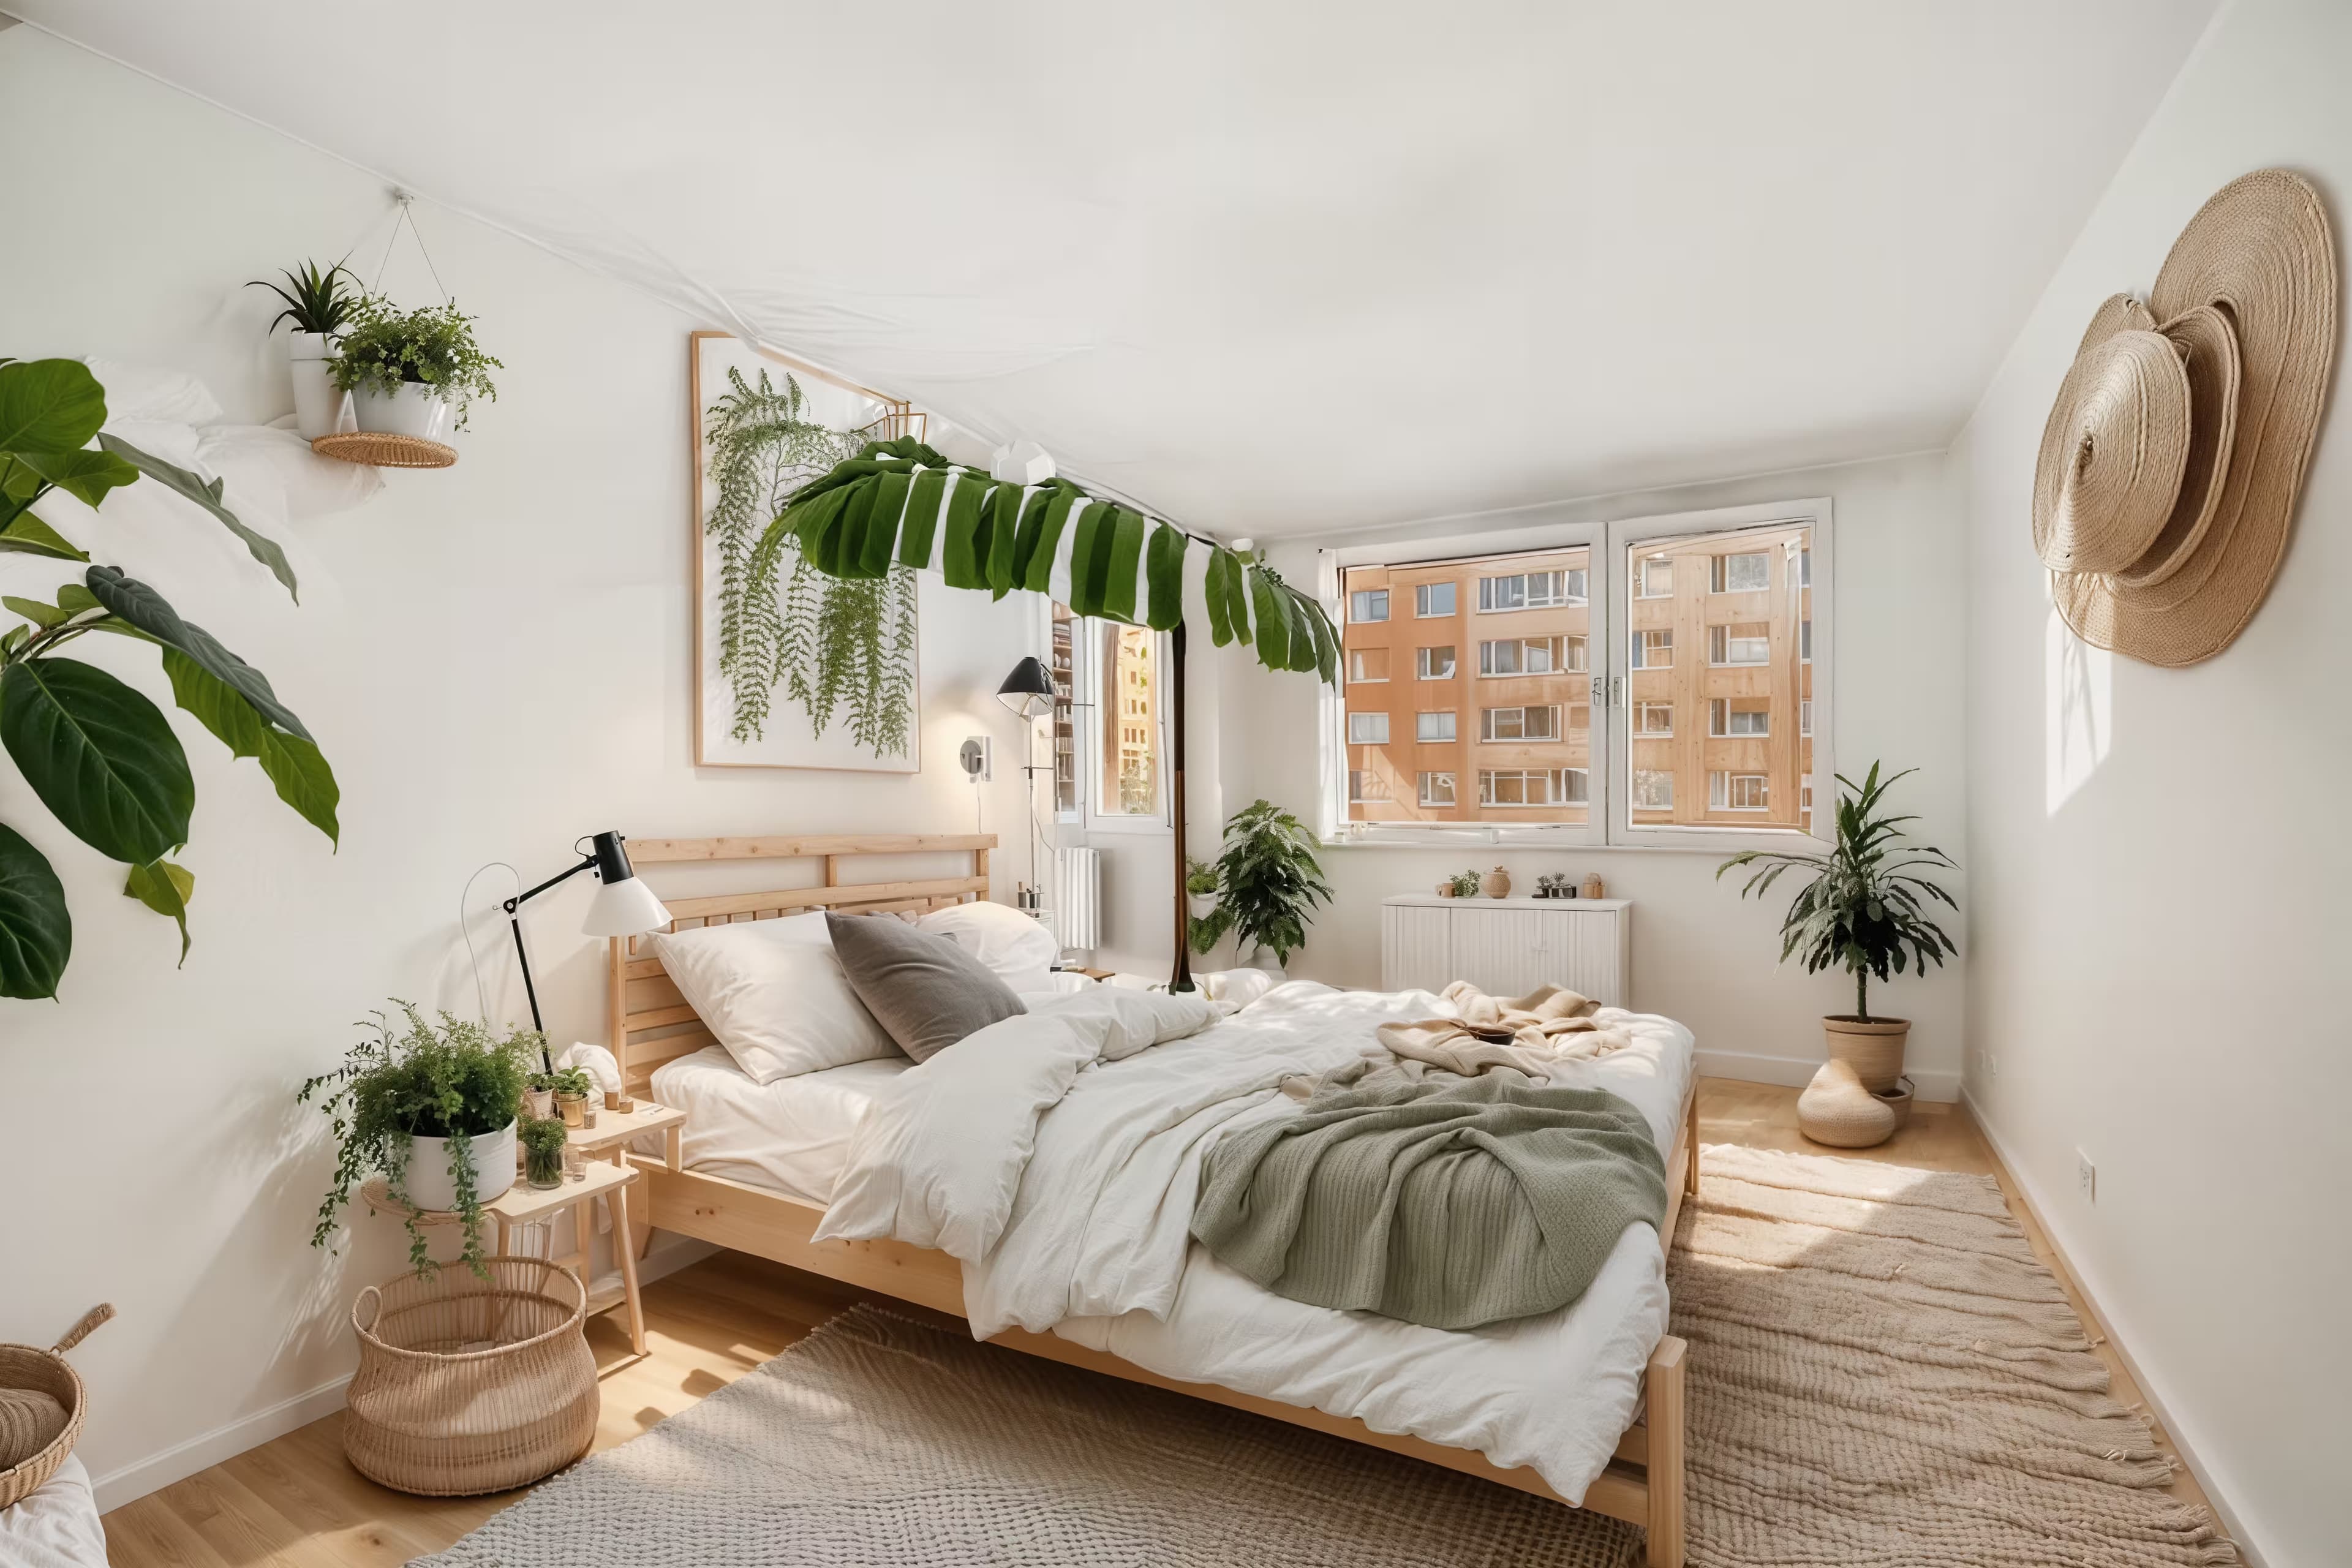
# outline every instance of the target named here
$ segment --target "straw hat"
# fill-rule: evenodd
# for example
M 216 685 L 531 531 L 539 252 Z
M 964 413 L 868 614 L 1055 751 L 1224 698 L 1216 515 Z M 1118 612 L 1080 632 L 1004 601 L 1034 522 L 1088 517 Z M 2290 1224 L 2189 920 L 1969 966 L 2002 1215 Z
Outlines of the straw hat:
M 2032 513 L 2035 548 L 2053 573 L 2053 596 L 2066 621 L 2084 640 L 2161 666 L 2190 665 L 2221 652 L 2252 617 L 2277 571 L 2322 413 L 2336 344 L 2336 262 L 2326 215 L 2310 184 L 2287 171 L 2264 169 L 2231 183 L 2204 205 L 2173 246 L 2145 306 L 2122 294 L 2102 303 L 2058 392 L 2038 458 Z

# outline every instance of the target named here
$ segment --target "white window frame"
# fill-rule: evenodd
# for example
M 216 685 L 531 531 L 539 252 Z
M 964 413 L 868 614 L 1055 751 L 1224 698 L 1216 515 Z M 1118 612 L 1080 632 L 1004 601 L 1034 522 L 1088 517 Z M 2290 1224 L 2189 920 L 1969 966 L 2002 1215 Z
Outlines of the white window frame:
M 1814 628 L 1812 775 L 1834 776 L 1834 539 L 1831 499 L 1812 497 L 1745 506 L 1597 522 L 1568 520 L 1561 507 L 1517 527 L 1479 530 L 1374 545 L 1326 548 L 1318 552 L 1318 590 L 1328 611 L 1338 612 L 1342 568 L 1507 556 L 1583 547 L 1588 550 L 1588 672 L 1593 700 L 1589 741 L 1587 822 L 1519 825 L 1495 822 L 1366 824 L 1347 821 L 1342 691 L 1323 688 L 1318 745 L 1322 761 L 1318 824 L 1325 842 L 1369 846 L 1578 845 L 1719 856 L 1750 848 L 1813 848 L 1827 841 L 1822 826 L 1834 814 L 1817 810 L 1811 837 L 1800 828 L 1759 829 L 1725 824 L 1633 825 L 1631 820 L 1632 717 L 1628 626 L 1633 586 L 1629 552 L 1650 541 L 1723 534 L 1719 548 L 1734 550 L 1743 531 L 1807 524 L 1822 569 L 1806 589 Z
M 1347 716 L 1345 745 L 1353 746 L 1365 745 L 1383 746 L 1394 743 L 1390 712 L 1384 709 L 1349 712 Z M 1356 721 L 1360 718 L 1368 720 L 1376 719 L 1380 721 L 1382 732 L 1379 739 L 1359 739 L 1356 733 Z
M 1415 796 L 1418 805 L 1434 808 L 1454 808 L 1458 803 L 1458 769 L 1432 769 L 1417 771 Z M 1432 797 L 1429 781 L 1437 778 L 1446 779 L 1447 798 L 1440 800 Z
M 1750 637 L 1734 637 L 1735 624 L 1712 624 L 1708 626 L 1709 643 L 1706 658 L 1707 668 L 1749 668 L 1769 667 L 1770 652 L 1769 627 L 1765 638 L 1759 639 Z M 1730 646 L 1734 641 L 1751 644 L 1760 640 L 1764 646 L 1764 657 L 1752 659 L 1735 659 L 1730 657 Z M 1724 658 L 1717 658 L 1716 653 L 1718 642 L 1722 645 Z
M 1386 684 L 1391 678 L 1385 675 L 1378 677 L 1361 676 L 1356 673 L 1356 661 L 1373 649 L 1366 648 L 1349 649 L 1348 685 L 1370 684 Z M 1387 648 L 1378 650 L 1386 654 L 1393 651 Z
M 1458 740 L 1458 710 L 1416 710 L 1413 742 L 1417 744 L 1446 744 L 1456 743 Z M 1445 721 L 1442 726 L 1448 733 L 1433 735 L 1423 733 L 1423 720 L 1442 720 Z
M 1414 619 L 1452 619 L 1457 616 L 1459 598 L 1458 584 L 1451 583 L 1414 584 Z M 1441 585 L 1454 591 L 1456 602 L 1456 608 L 1442 611 L 1428 611 L 1422 607 L 1431 591 Z
M 1352 804 L 1375 804 L 1391 805 L 1397 804 L 1393 794 L 1382 796 L 1370 796 L 1358 793 L 1356 780 L 1379 777 L 1378 770 L 1367 767 L 1349 769 L 1349 799 Z
M 1675 668 L 1675 647 L 1672 627 L 1662 628 L 1643 628 L 1635 634 L 1643 639 L 1642 647 L 1646 650 L 1649 646 L 1648 637 L 1661 633 L 1666 639 L 1664 646 L 1669 656 L 1664 664 L 1652 664 L 1645 661 L 1636 662 L 1632 658 L 1632 642 L 1628 643 L 1627 669 L 1667 669 Z
M 1743 773 L 1726 769 L 1709 771 L 1709 810 L 1732 812 L 1753 811 L 1769 811 L 1770 807 L 1769 796 L 1769 773 Z M 1742 779 L 1753 779 L 1765 786 L 1766 800 L 1764 804 L 1754 805 L 1736 805 L 1729 804 L 1732 784 Z
M 1346 605 L 1348 613 L 1342 625 L 1372 625 L 1388 624 L 1392 607 L 1391 590 L 1387 588 L 1358 590 L 1357 593 L 1367 598 L 1376 595 L 1382 599 L 1382 614 L 1379 616 L 1360 618 L 1354 616 L 1353 595 Z
M 1735 551 L 1717 552 L 1711 557 L 1709 592 L 1712 595 L 1770 591 L 1769 551 Z M 1729 574 L 1727 564 L 1733 559 L 1760 558 L 1766 561 L 1766 583 L 1760 587 L 1733 587 L 1728 585 Z
M 1770 739 L 1769 708 L 1759 711 L 1766 721 L 1766 729 L 1754 731 L 1739 731 L 1731 727 L 1731 721 L 1736 714 L 1756 714 L 1759 710 L 1735 710 L 1730 706 L 1734 700 L 1754 700 L 1750 699 L 1709 698 L 1709 721 L 1707 735 L 1711 739 Z
M 1635 739 L 1673 739 L 1675 732 L 1674 722 L 1675 704 L 1671 702 L 1633 702 L 1631 732 Z M 1640 721 L 1643 710 L 1661 710 L 1666 714 L 1667 727 L 1664 730 L 1651 730 L 1642 727 Z
M 1074 618 L 1074 683 L 1078 702 L 1079 725 L 1081 825 L 1086 833 L 1161 835 L 1172 833 L 1171 776 L 1172 769 L 1170 689 L 1172 653 L 1169 637 L 1158 634 L 1154 645 L 1154 668 L 1163 685 L 1157 709 L 1158 811 L 1150 816 L 1101 811 L 1103 752 L 1121 717 L 1112 709 L 1117 694 L 1106 693 L 1102 647 L 1105 630 L 1117 623 L 1084 616 Z
M 1416 679 L 1426 680 L 1451 680 L 1456 679 L 1459 664 L 1458 645 L 1433 645 L 1415 648 Z M 1433 673 L 1430 668 L 1433 662 L 1426 656 L 1436 651 L 1442 647 L 1450 655 L 1444 673 Z
M 1483 744 L 1557 743 L 1566 739 L 1566 725 L 1562 710 L 1567 703 L 1511 703 L 1480 708 L 1478 742 Z M 1520 717 L 1521 733 L 1515 736 L 1499 736 L 1492 732 L 1496 715 L 1504 712 L 1517 712 Z M 1552 715 L 1549 721 L 1553 733 L 1547 735 L 1530 735 L 1526 732 L 1526 715 L 1535 711 L 1545 711 Z

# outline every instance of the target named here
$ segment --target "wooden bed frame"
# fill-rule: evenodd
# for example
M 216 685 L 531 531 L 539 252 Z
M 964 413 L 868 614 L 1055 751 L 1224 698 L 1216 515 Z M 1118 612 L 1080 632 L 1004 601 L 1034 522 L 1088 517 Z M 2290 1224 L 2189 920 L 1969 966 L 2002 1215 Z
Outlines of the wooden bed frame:
M 872 912 L 928 910 L 987 896 L 992 835 L 869 835 L 632 840 L 628 851 L 638 870 L 666 863 L 821 859 L 821 883 L 792 889 L 667 900 L 675 930 L 824 910 Z M 681 1169 L 673 1138 L 667 1158 L 631 1155 L 648 1183 L 650 1224 L 961 1317 L 964 1300 L 960 1263 L 946 1254 L 894 1241 L 812 1241 L 823 1208 L 750 1184 Z M 1613 1460 L 1589 1489 L 1583 1507 L 1647 1528 L 1647 1559 L 1654 1568 L 1681 1568 L 1685 1552 L 1685 1342 L 1663 1337 L 1644 1369 L 1643 1412 L 1620 1439 Z M 1474 1451 L 1375 1431 L 1362 1422 L 1207 1384 L 1175 1380 L 1053 1335 L 1013 1330 L 992 1342 L 1078 1367 L 1171 1390 L 1430 1462 L 1564 1502 L 1532 1468 L 1501 1468 Z M 642 938 L 614 938 L 609 946 L 609 1039 L 629 1093 L 648 1099 L 655 1068 L 717 1042 L 653 957 L 637 952 Z M 873 882 L 844 881 L 841 863 L 851 857 L 969 855 L 969 876 Z M 1696 1082 L 1667 1167 L 1683 1177 L 1672 1184 L 1664 1236 L 1671 1239 L 1683 1195 L 1696 1189 Z

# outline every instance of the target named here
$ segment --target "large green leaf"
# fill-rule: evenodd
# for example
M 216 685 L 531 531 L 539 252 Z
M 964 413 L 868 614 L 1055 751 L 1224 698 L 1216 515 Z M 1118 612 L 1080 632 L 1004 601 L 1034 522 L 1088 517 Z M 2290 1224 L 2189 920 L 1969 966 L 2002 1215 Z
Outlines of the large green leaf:
M 274 730 L 238 691 L 176 647 L 164 649 L 163 662 L 178 706 L 196 718 L 238 758 L 256 757 L 282 801 L 339 845 L 339 785 L 322 754 L 310 739 Z
M 45 857 L 16 832 L 0 824 L 0 996 L 28 999 L 53 997 L 71 952 L 71 923 L 61 884 Z
M 25 468 L 92 507 L 100 505 L 109 490 L 135 482 L 141 475 L 133 466 L 110 452 L 86 449 L 60 452 L 17 452 L 15 459 Z
M 184 620 L 154 589 L 110 566 L 94 565 L 86 574 L 87 589 L 100 605 L 167 647 L 180 650 L 238 692 L 269 722 L 305 740 L 310 738 L 306 726 L 277 699 L 267 677 L 246 663 L 201 627 Z
M 86 365 L 68 359 L 47 359 L 0 364 L 0 452 L 45 454 L 66 453 L 86 447 L 106 420 L 104 391 Z
M 184 751 L 162 712 L 143 696 L 99 668 L 75 660 L 47 658 L 15 663 L 0 673 L 0 742 L 27 783 L 61 824 L 103 855 L 132 865 L 155 861 L 187 841 L 194 789 Z
M 1162 522 L 1152 531 L 1146 552 L 1147 605 L 1146 623 L 1157 631 L 1171 631 L 1181 622 L 1183 614 L 1183 564 L 1188 537 L 1180 530 Z
M 145 452 L 113 435 L 100 435 L 100 446 L 212 514 L 244 542 L 253 558 L 264 564 L 299 603 L 297 580 L 281 547 L 246 525 L 222 503 L 224 481 L 216 479 L 207 483 L 190 471 Z
M 0 530 L 0 552 L 22 552 L 54 559 L 85 562 L 89 558 L 28 510 L 16 512 Z
M 181 964 L 184 963 L 191 944 L 187 923 L 187 902 L 193 897 L 194 875 L 168 859 L 131 868 L 123 893 L 137 900 L 150 909 L 176 921 L 182 940 Z
M 900 564 L 919 568 L 929 566 L 942 500 L 950 476 L 947 470 L 927 468 L 915 478 L 909 493 L 897 558 Z
M 1289 623 L 1282 601 L 1282 590 L 1263 569 L 1253 564 L 1247 574 L 1255 621 L 1256 645 L 1261 663 L 1269 668 L 1281 669 L 1289 666 Z

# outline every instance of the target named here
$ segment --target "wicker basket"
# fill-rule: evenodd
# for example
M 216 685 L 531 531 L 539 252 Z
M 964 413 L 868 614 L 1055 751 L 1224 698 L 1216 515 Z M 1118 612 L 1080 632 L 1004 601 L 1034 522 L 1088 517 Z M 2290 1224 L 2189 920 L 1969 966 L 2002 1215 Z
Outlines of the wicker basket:
M 362 1290 L 352 1311 L 362 1355 L 347 1397 L 342 1440 L 351 1463 L 370 1479 L 396 1490 L 423 1496 L 467 1496 L 505 1490 L 531 1483 L 583 1457 L 593 1444 L 600 1407 L 595 1363 L 583 1333 L 586 1292 L 576 1274 L 540 1258 L 494 1258 L 486 1280 L 457 1263 Z
M 86 1395 L 80 1377 L 62 1356 L 115 1314 L 111 1304 L 101 1304 L 85 1314 L 51 1350 L 19 1344 L 0 1344 L 0 1387 L 29 1389 L 50 1394 L 66 1411 L 66 1425 L 58 1436 L 37 1453 L 0 1473 L 0 1509 L 15 1506 L 50 1479 L 73 1448 L 84 1424 Z

